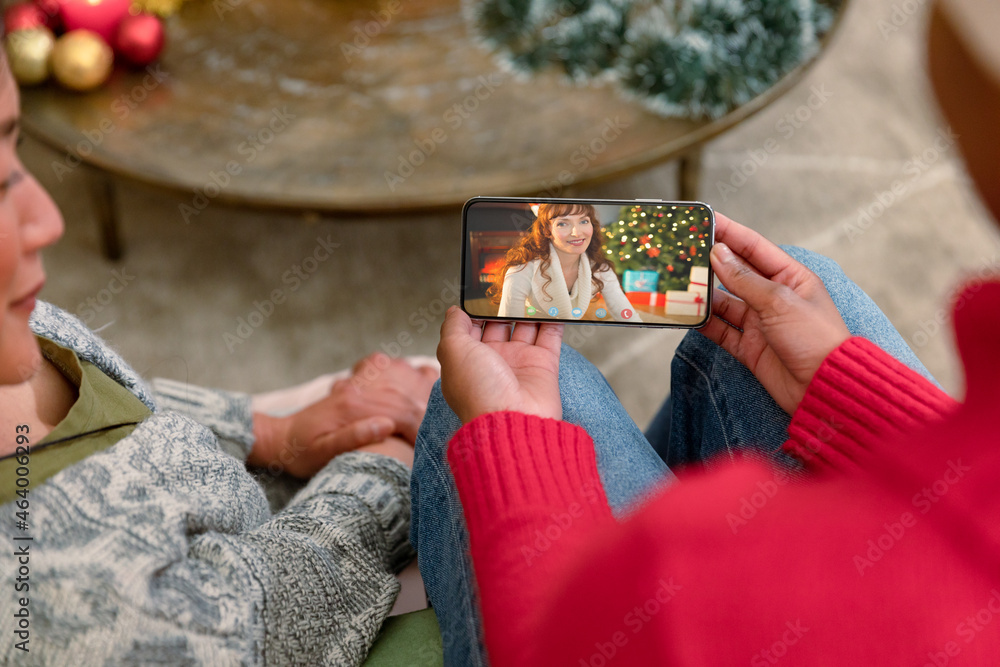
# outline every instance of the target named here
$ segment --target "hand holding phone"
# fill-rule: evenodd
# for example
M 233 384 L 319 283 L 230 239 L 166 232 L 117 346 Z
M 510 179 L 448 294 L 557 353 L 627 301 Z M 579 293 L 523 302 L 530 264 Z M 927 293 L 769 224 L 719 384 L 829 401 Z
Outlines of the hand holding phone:
M 478 197 L 468 201 L 463 211 L 463 263 L 462 308 L 472 317 L 486 320 L 535 321 L 697 328 L 705 324 L 711 313 L 711 268 L 708 256 L 714 237 L 714 213 L 708 205 L 698 202 L 669 202 L 658 200 L 531 199 Z
M 714 315 L 701 332 L 729 352 L 752 372 L 782 409 L 791 414 L 797 409 L 811 380 L 827 356 L 851 335 L 820 278 L 773 243 L 755 231 L 719 214 L 718 219 L 718 244 L 712 249 L 711 260 L 717 276 L 731 294 L 716 290 Z
M 464 424 L 481 415 L 499 411 L 514 411 L 561 420 L 562 407 L 559 389 L 559 360 L 564 326 L 558 323 L 522 323 L 515 326 L 505 322 L 488 322 L 483 326 L 471 320 L 464 312 L 453 306 L 447 312 L 438 349 L 438 358 L 441 363 L 441 388 L 446 401 Z

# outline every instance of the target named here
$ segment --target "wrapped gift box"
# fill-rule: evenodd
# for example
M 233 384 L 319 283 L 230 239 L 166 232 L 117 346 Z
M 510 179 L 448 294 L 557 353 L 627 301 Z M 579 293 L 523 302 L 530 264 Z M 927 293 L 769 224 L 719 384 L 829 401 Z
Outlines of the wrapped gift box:
M 659 273 L 655 271 L 644 271 L 626 270 L 623 276 L 622 287 L 624 292 L 656 292 L 659 280 Z
M 687 292 L 692 293 L 699 294 L 703 298 L 707 299 L 708 291 L 707 286 L 697 286 L 692 284 L 688 288 Z
M 698 292 L 694 292 L 690 291 L 668 291 L 665 295 L 665 312 L 669 315 L 695 315 L 700 316 L 704 315 L 707 304 L 705 297 Z
M 662 307 L 665 306 L 666 300 L 665 294 L 656 292 L 635 291 L 627 292 L 625 294 L 626 298 L 634 305 L 645 305 Z
M 699 293 L 703 298 L 707 297 L 709 282 L 709 267 L 692 267 L 690 274 L 690 282 L 687 291 Z

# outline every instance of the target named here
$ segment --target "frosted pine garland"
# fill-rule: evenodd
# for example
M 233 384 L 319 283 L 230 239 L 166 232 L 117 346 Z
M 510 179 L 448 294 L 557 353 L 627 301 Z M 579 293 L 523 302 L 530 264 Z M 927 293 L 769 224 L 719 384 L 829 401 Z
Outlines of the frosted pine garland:
M 554 65 L 578 82 L 610 77 L 618 81 L 624 90 L 660 115 L 684 117 L 718 117 L 768 89 L 786 73 L 818 52 L 820 37 L 830 28 L 839 0 L 683 0 L 654 2 L 631 0 L 470 0 L 466 10 L 479 35 L 512 69 L 529 74 Z

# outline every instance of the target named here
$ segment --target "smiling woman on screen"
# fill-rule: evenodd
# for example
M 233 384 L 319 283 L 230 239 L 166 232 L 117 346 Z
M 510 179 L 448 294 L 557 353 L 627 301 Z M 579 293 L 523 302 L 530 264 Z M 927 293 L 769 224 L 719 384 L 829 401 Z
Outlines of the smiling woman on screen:
M 640 318 L 622 290 L 612 265 L 604 257 L 600 222 L 593 206 L 579 203 L 543 204 L 538 207 L 537 216 L 530 229 L 508 252 L 496 281 L 487 292 L 493 302 L 499 304 L 498 317 L 547 316 L 564 319 L 581 319 L 592 302 L 602 295 L 610 315 L 614 320 L 641 322 Z M 554 258 L 558 260 L 558 271 L 552 268 Z

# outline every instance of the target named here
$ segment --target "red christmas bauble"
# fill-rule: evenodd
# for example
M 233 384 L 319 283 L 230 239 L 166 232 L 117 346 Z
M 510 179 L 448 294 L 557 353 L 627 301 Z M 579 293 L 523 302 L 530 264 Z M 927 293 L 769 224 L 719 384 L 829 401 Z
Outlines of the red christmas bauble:
M 56 32 L 61 31 L 63 27 L 61 15 L 60 11 L 62 0 L 35 0 L 34 4 L 41 10 L 45 17 L 46 25 L 52 30 Z
M 40 27 L 46 27 L 46 17 L 43 11 L 35 5 L 30 3 L 25 2 L 12 5 L 5 10 L 3 14 L 4 26 L 5 33 L 8 34 L 21 30 Z
M 97 34 L 109 44 L 113 43 L 115 33 L 122 20 L 128 15 L 132 0 L 60 0 L 60 12 L 67 32 L 78 29 L 85 29 Z
M 163 24 L 157 17 L 149 14 L 140 14 L 135 16 L 128 16 L 122 20 L 118 28 L 114 45 L 117 52 L 135 67 L 143 67 L 155 61 L 162 51 L 165 41 Z
M 674 269 L 673 265 L 668 265 L 667 267 L 667 271 L 672 272 L 674 271 Z

